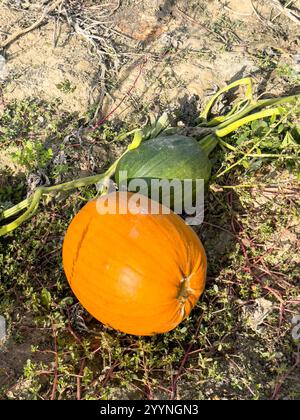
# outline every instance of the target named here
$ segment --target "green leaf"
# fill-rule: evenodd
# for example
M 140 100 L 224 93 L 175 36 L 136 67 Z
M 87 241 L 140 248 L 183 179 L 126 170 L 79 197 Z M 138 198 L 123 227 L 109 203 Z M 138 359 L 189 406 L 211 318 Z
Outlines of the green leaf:
M 50 307 L 52 300 L 51 294 L 47 289 L 43 288 L 41 292 L 41 301 L 43 305 L 44 306 L 48 309 Z
M 187 331 L 187 327 L 183 327 L 179 330 L 183 333 L 185 333 Z
M 293 146 L 299 146 L 295 139 L 291 133 L 292 132 L 287 132 L 285 135 L 284 140 L 282 142 L 280 147 L 283 148 L 285 148 L 292 145 Z
M 242 163 L 242 165 L 243 165 L 245 169 L 249 169 L 250 165 L 248 161 L 246 160 L 245 159 Z
M 248 134 L 248 132 L 243 133 L 241 134 L 236 142 L 237 145 L 239 145 L 248 140 L 249 139 Z
M 155 138 L 162 132 L 170 126 L 170 123 L 169 118 L 167 113 L 163 113 L 161 117 L 155 119 L 155 118 L 152 113 L 150 116 L 150 125 L 147 126 L 143 131 L 143 138 L 148 140 L 149 139 Z
M 133 150 L 137 148 L 141 143 L 143 139 L 143 134 L 141 130 L 140 130 L 135 133 L 132 143 L 128 146 L 128 150 Z
M 272 115 L 270 118 L 270 125 L 272 125 L 276 122 L 277 116 L 276 115 Z
M 72 305 L 74 301 L 72 297 L 67 297 L 63 299 L 60 302 L 60 307 L 63 308 L 68 307 L 66 306 Z
M 257 171 L 262 165 L 263 161 L 262 159 L 254 159 L 254 161 L 253 159 L 249 165 L 249 170 L 253 172 Z
M 156 125 L 153 131 L 152 132 L 153 137 L 157 137 L 157 135 L 168 127 L 170 123 L 169 118 L 167 113 L 163 113 L 161 117 L 157 120 Z

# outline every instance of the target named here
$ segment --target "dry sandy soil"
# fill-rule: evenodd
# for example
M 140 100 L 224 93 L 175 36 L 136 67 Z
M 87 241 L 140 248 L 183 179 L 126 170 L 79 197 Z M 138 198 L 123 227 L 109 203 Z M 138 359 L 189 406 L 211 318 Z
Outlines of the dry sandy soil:
M 254 12 L 250 1 L 182 1 L 154 0 L 150 1 L 123 1 L 112 15 L 103 9 L 92 9 L 92 16 L 85 11 L 92 7 L 89 1 L 77 2 L 82 5 L 79 12 L 63 1 L 60 7 L 60 13 L 50 15 L 38 28 L 19 38 L 5 50 L 6 66 L 2 76 L 4 101 L 29 97 L 37 97 L 49 100 L 59 97 L 65 109 L 83 113 L 103 95 L 103 78 L 111 83 L 106 87 L 104 104 L 101 108 L 102 114 L 109 110 L 113 102 L 123 97 L 134 82 L 140 71 L 141 63 L 146 59 L 142 72 L 131 94 L 132 104 L 127 100 L 118 112 L 131 112 L 130 107 L 142 102 L 151 105 L 155 102 L 163 106 L 187 95 L 197 95 L 202 98 L 208 90 L 244 75 L 252 75 L 260 82 L 262 78 L 260 60 L 272 55 L 284 65 L 297 66 L 295 55 L 299 50 L 299 28 L 283 14 L 270 22 L 270 6 L 258 1 Z M 26 2 L 2 2 L 0 17 L 0 39 L 27 27 L 40 18 L 43 9 L 38 1 Z M 93 26 L 86 29 L 79 19 L 80 14 L 89 16 L 91 26 L 98 14 L 102 22 L 99 27 L 105 36 L 105 56 L 96 51 L 103 49 L 103 42 L 92 38 Z M 262 90 L 282 93 L 285 87 L 281 80 L 276 83 L 276 73 L 265 76 Z M 271 16 L 277 15 L 275 7 Z M 107 68 L 103 75 L 103 63 Z

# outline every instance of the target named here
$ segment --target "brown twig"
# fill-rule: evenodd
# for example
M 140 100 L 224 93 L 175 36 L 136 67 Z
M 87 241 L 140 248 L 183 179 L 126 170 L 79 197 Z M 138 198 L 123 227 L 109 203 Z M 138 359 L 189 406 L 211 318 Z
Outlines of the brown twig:
M 177 383 L 184 370 L 186 364 L 191 354 L 192 346 L 193 348 L 194 343 L 195 342 L 191 341 L 186 350 L 183 358 L 181 362 L 178 370 L 176 374 L 172 380 L 171 391 L 171 400 L 175 400 L 177 396 Z M 194 337 L 197 337 L 199 332 L 200 328 L 204 315 L 205 314 L 201 314 L 198 320 L 197 328 Z
M 3 49 L 7 48 L 9 46 L 18 39 L 28 33 L 34 30 L 43 24 L 48 14 L 56 9 L 64 0 L 56 0 L 46 8 L 42 15 L 35 23 L 28 27 L 17 31 L 4 40 L 0 45 L 0 50 Z
M 102 63 L 100 64 L 101 68 L 100 83 L 101 87 L 101 92 L 98 99 L 97 103 L 97 107 L 93 117 L 92 121 L 95 122 L 98 116 L 99 112 L 102 107 L 104 98 L 107 93 L 105 84 L 106 74 L 107 69 L 104 63 Z
M 121 100 L 109 113 L 90 129 L 91 131 L 95 130 L 103 125 L 121 106 L 125 101 L 126 99 L 131 93 L 135 87 L 139 79 L 146 64 L 148 60 L 146 57 L 142 62 L 138 73 L 132 85 Z
M 112 16 L 120 7 L 121 5 L 121 0 L 116 0 L 116 4 L 112 9 L 107 16 L 108 17 Z
M 202 224 L 205 225 L 221 230 L 224 232 L 225 232 L 234 238 L 237 238 L 237 235 L 225 228 L 224 228 L 221 226 L 214 224 L 204 221 L 203 222 Z
M 82 341 L 81 340 L 78 336 L 74 331 L 72 328 L 69 313 L 68 314 L 68 326 L 67 328 L 69 332 L 78 344 L 82 345 Z
M 84 359 L 81 361 L 79 373 L 77 377 L 77 392 L 76 397 L 77 395 L 77 400 L 81 400 L 81 380 L 83 373 L 85 365 L 85 359 Z
M 300 365 L 300 353 L 298 350 L 298 352 L 296 355 L 296 359 L 294 365 L 287 371 L 285 375 L 284 375 L 278 379 L 273 393 L 271 399 L 272 400 L 278 400 L 280 392 L 284 383 L 289 377 Z
M 145 388 L 145 394 L 147 395 L 147 399 L 149 400 L 153 400 L 154 398 L 152 387 L 149 380 L 149 375 L 150 371 L 147 365 L 147 362 L 145 357 L 145 353 L 143 351 L 143 368 L 144 372 Z
M 3 112 L 5 108 L 5 102 L 2 88 L 0 86 L 0 115 L 2 111 Z
M 113 377 L 114 371 L 120 364 L 120 362 L 115 362 L 111 367 L 106 374 L 104 379 L 103 380 L 101 384 L 103 388 L 104 387 L 105 387 L 110 379 Z
M 294 22 L 295 24 L 300 25 L 300 19 L 298 15 L 293 11 L 288 8 L 288 7 L 292 2 L 291 0 L 287 5 L 283 6 L 279 1 L 280 0 L 266 0 L 281 12 L 272 19 L 274 20 L 280 16 L 282 14 L 283 14 L 288 18 Z
M 258 10 L 254 4 L 254 0 L 251 0 L 251 5 L 255 15 L 262 23 L 267 25 L 268 26 L 272 28 L 276 27 L 275 26 L 271 21 L 266 19 L 260 14 Z
M 280 302 L 280 307 L 279 312 L 280 314 L 279 318 L 278 333 L 278 338 L 280 335 L 280 331 L 283 324 L 284 319 L 284 315 L 285 309 L 283 301 L 281 304 Z
M 51 395 L 50 400 L 54 400 L 56 395 L 57 386 L 58 380 L 58 354 L 57 339 L 56 330 L 54 325 L 52 325 L 53 336 L 54 344 L 54 355 L 55 353 L 54 362 L 54 377 Z
M 183 11 L 176 6 L 175 5 L 174 12 L 177 13 L 182 18 L 186 21 L 196 26 L 201 27 L 201 28 L 215 37 L 216 37 L 222 42 L 226 44 L 227 44 L 227 42 L 226 38 L 222 35 L 210 29 L 205 25 L 198 21 L 197 21 L 188 15 Z

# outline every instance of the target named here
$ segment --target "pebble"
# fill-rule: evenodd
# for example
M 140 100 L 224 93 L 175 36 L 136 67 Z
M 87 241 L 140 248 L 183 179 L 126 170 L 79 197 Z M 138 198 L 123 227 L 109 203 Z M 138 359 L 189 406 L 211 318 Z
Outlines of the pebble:
M 6 72 L 6 60 L 0 53 L 0 81 L 1 79 L 3 80 L 5 79 L 7 75 Z
M 294 65 L 294 69 L 298 75 L 299 73 L 300 75 L 300 54 L 296 54 L 293 57 Z
M 5 341 L 6 337 L 7 333 L 6 335 L 6 321 L 4 317 L 0 315 L 0 344 L 1 344 Z

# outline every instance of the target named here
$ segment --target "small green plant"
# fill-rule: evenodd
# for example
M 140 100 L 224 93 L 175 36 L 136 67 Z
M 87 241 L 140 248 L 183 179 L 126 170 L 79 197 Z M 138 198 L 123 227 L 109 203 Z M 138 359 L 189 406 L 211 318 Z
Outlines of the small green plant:
M 246 126 L 242 127 L 230 137 L 229 142 L 220 141 L 227 150 L 226 160 L 222 164 L 223 168 L 218 173 L 226 172 L 231 163 L 236 159 L 236 155 L 239 154 L 241 158 L 239 161 L 246 170 L 255 172 L 261 169 L 263 162 L 270 161 L 277 165 L 288 169 L 297 175 L 300 171 L 300 139 L 298 122 L 300 116 L 299 107 L 295 106 L 290 113 L 288 106 L 286 109 L 286 117 L 282 119 L 279 123 L 273 115 L 269 121 L 257 120 Z
M 52 160 L 53 156 L 53 151 L 51 148 L 47 148 L 40 142 L 34 142 L 28 139 L 23 145 L 22 149 L 17 151 L 12 154 L 13 160 L 18 164 L 24 166 L 30 171 L 34 167 L 42 169 L 46 167 L 48 163 Z
M 261 70 L 266 71 L 270 71 L 276 69 L 277 66 L 280 58 L 280 56 L 277 51 L 275 51 L 271 48 L 265 48 L 262 50 L 258 51 L 255 58 L 258 66 L 259 66 Z
M 300 81 L 300 76 L 298 72 L 291 66 L 287 64 L 279 64 L 276 69 L 276 74 L 280 77 L 281 77 L 291 83 L 299 83 Z
M 27 99 L 20 101 L 13 101 L 7 104 L 3 113 L 0 117 L 0 147 L 11 146 L 22 146 L 23 142 L 29 139 L 40 139 L 40 141 L 47 140 L 49 137 L 54 138 L 59 142 L 71 131 L 77 128 L 81 121 L 76 113 L 66 112 L 60 111 L 60 100 L 55 100 L 49 103 L 40 100 Z
M 236 30 L 240 28 L 242 24 L 242 22 L 238 20 L 234 20 L 234 21 L 229 18 L 227 14 L 222 14 L 216 21 L 210 22 L 212 21 L 207 21 L 207 25 L 210 29 L 211 33 L 214 33 L 217 39 L 222 41 L 224 50 L 230 50 L 232 45 L 233 44 L 240 41 L 240 39 L 236 32 Z
M 57 89 L 64 93 L 72 93 L 76 90 L 76 86 L 72 84 L 72 82 L 68 79 L 67 79 L 62 82 L 56 85 Z

